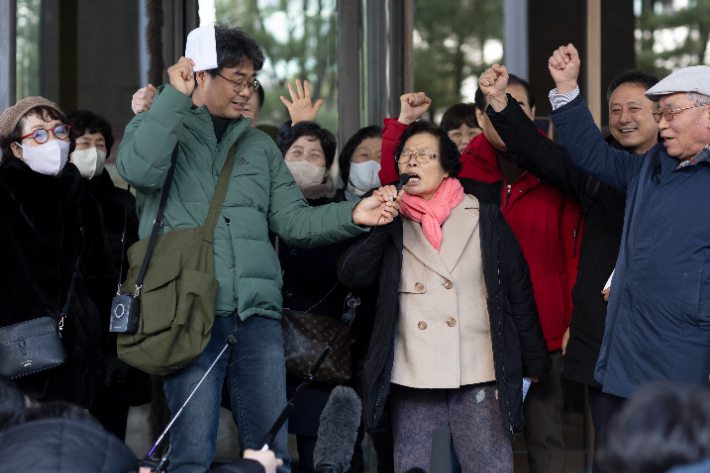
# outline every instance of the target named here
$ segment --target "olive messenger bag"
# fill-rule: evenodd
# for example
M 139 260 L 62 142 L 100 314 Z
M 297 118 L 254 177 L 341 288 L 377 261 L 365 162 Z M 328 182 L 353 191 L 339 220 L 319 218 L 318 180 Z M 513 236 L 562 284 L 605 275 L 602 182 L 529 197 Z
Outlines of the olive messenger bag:
M 163 187 L 159 206 L 151 237 L 136 242 L 128 249 L 129 272 L 119 292 L 132 291 L 132 297 L 138 301 L 139 315 L 136 334 L 119 333 L 117 337 L 117 350 L 119 358 L 127 364 L 152 375 L 167 375 L 187 365 L 203 351 L 209 341 L 215 317 L 219 284 L 214 275 L 213 237 L 228 187 L 236 150 L 236 141 L 231 148 L 224 166 L 220 174 L 206 221 L 204 226 L 175 230 L 159 235 L 164 212 L 177 163 L 178 145 L 173 150 L 170 167 Z

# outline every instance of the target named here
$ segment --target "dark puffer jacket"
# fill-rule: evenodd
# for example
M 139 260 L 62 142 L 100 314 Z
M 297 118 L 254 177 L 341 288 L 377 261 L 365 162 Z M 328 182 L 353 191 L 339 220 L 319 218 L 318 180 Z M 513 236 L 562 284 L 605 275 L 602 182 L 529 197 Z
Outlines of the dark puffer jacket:
M 46 316 L 58 319 L 67 297 L 76 259 L 81 249 L 82 239 L 80 229 L 83 225 L 81 209 L 84 196 L 81 177 L 77 168 L 71 163 L 67 164 L 60 177 L 46 176 L 33 171 L 21 161 L 15 160 L 0 166 L 0 258 L 2 262 L 0 276 L 0 327 L 7 326 Z M 100 320 L 96 308 L 90 299 L 83 275 L 78 274 L 65 324 L 62 339 L 68 360 L 58 368 L 17 379 L 18 384 L 30 395 L 45 400 L 65 400 L 89 408 L 92 402 L 93 390 L 92 368 L 97 349 L 100 327 Z M 90 261 L 92 252 L 91 229 L 86 229 L 86 240 L 83 262 Z
M 463 178 L 461 182 L 466 193 L 477 197 L 480 205 L 480 235 L 484 277 L 487 293 L 487 305 L 490 321 L 496 379 L 505 428 L 511 433 L 522 430 L 524 423 L 522 389 L 523 376 L 540 377 L 550 370 L 551 362 L 537 312 L 529 270 L 518 241 L 500 210 L 502 193 L 501 182 L 490 184 Z M 354 289 L 364 288 L 379 282 L 379 294 L 373 332 L 364 369 L 364 417 L 369 430 L 376 428 L 383 411 L 389 390 L 394 356 L 394 345 L 399 309 L 399 292 L 402 263 L 403 239 L 403 225 L 400 217 L 390 224 L 377 229 L 373 234 L 354 238 L 338 264 L 339 277 L 344 284 Z
M 79 473 L 136 473 L 138 469 L 137 459 L 130 449 L 117 438 L 103 429 L 100 425 L 89 422 L 65 418 L 51 418 L 28 422 L 8 429 L 0 435 L 0 473 L 14 473 L 18 472 L 31 473 L 66 472 Z

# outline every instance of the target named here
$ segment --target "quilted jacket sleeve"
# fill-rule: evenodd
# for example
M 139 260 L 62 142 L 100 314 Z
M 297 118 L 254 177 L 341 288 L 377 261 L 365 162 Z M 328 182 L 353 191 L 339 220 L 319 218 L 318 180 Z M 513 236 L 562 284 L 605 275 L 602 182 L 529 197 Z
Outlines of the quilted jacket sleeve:
M 369 227 L 361 227 L 353 223 L 352 216 L 352 211 L 359 201 L 350 201 L 310 207 L 303 195 L 296 185 L 291 173 L 284 161 L 283 157 L 273 142 L 267 152 L 269 161 L 270 181 L 270 198 L 268 216 L 270 229 L 285 241 L 287 245 L 305 248 L 317 247 L 339 242 L 352 237 L 369 231 Z
M 178 132 L 182 128 L 184 119 L 192 104 L 192 100 L 186 95 L 169 85 L 162 87 L 156 96 L 149 111 L 136 115 L 127 126 L 124 137 L 119 148 L 117 160 L 117 171 L 131 186 L 144 193 L 154 191 L 163 185 L 168 170 L 170 166 L 170 158 L 178 138 Z

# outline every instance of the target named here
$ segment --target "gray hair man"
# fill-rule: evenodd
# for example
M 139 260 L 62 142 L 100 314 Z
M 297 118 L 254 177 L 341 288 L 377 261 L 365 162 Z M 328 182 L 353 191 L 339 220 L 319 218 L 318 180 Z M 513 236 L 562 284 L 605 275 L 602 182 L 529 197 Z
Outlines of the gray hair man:
M 566 147 L 575 163 L 608 184 L 628 194 L 621 248 L 612 284 L 604 338 L 594 375 L 605 393 L 627 399 L 641 386 L 653 381 L 666 380 L 677 383 L 709 386 L 710 358 L 710 231 L 710 185 L 710 66 L 693 66 L 676 71 L 648 90 L 645 95 L 660 106 L 654 115 L 662 142 L 651 148 L 647 153 L 634 155 L 611 147 L 605 143 L 579 93 L 577 82 L 580 65 L 578 51 L 570 44 L 555 51 L 549 60 L 549 70 L 558 87 L 549 93 L 554 110 L 550 115 L 560 134 L 560 144 Z

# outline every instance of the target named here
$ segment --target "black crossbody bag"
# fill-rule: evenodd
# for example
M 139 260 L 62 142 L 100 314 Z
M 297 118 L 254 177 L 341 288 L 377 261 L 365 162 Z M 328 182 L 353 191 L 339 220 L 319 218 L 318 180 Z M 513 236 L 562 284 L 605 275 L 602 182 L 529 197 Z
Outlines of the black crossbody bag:
M 11 379 L 16 379 L 61 366 L 66 360 L 67 356 L 62 341 L 62 333 L 69 308 L 84 249 L 84 231 L 82 226 L 80 230 L 82 240 L 81 249 L 75 264 L 66 301 L 58 319 L 48 316 L 30 320 L 9 326 L 0 328 L 0 374 Z

